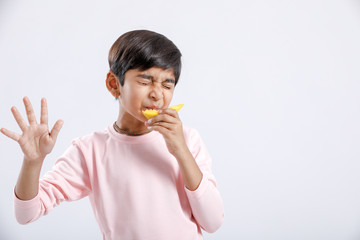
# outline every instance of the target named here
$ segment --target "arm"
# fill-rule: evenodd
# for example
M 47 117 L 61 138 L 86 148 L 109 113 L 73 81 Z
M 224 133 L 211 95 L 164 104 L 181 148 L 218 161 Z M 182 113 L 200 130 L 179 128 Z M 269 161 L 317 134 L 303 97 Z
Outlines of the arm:
M 159 132 L 163 135 L 169 151 L 178 161 L 181 173 L 185 184 L 185 188 L 194 217 L 202 228 L 208 232 L 215 232 L 221 225 L 224 217 L 224 213 L 222 200 L 216 186 L 216 182 L 211 170 L 211 160 L 203 143 L 197 133 L 188 137 L 193 142 L 186 143 L 183 130 L 182 124 L 176 111 L 171 109 L 161 110 L 160 114 L 150 119 L 146 124 L 148 127 Z M 192 146 L 192 150 L 187 146 Z
M 90 192 L 91 188 L 89 177 L 85 160 L 79 141 L 74 140 L 72 145 L 68 149 L 56 162 L 52 170 L 47 172 L 39 181 L 39 176 L 44 159 L 47 154 L 51 152 L 63 123 L 62 121 L 57 121 L 50 133 L 47 124 L 47 111 L 46 100 L 42 98 L 41 107 L 41 120 L 39 125 L 36 121 L 30 101 L 24 97 L 24 102 L 29 122 L 28 126 L 14 106 L 12 109 L 13 114 L 22 131 L 22 135 L 12 132 L 6 129 L 1 129 L 2 133 L 18 142 L 24 154 L 24 159 L 17 183 L 15 188 L 14 197 L 15 217 L 20 224 L 26 224 L 34 221 L 41 216 L 46 214 L 57 205 L 64 200 L 70 201 L 79 199 L 86 196 Z
M 15 217 L 20 224 L 27 224 L 36 220 L 42 216 L 47 214 L 55 207 L 64 201 L 72 201 L 80 199 L 87 196 L 91 190 L 91 185 L 87 166 L 83 150 L 82 150 L 80 138 L 72 141 L 72 144 L 61 157 L 57 159 L 51 170 L 46 172 L 46 173 L 39 181 L 37 195 L 32 199 L 24 201 L 15 196 L 14 195 Z
M 196 190 L 192 191 L 185 189 L 192 209 L 193 214 L 195 218 L 203 229 L 210 233 L 214 232 L 221 226 L 224 219 L 224 212 L 223 203 L 219 192 L 216 186 L 217 186 L 216 180 L 211 170 L 212 161 L 210 156 L 205 145 L 201 139 L 197 131 L 193 130 L 187 132 L 187 140 L 189 148 L 203 174 L 203 178 L 200 184 Z
M 16 121 L 22 131 L 21 135 L 3 128 L 1 130 L 2 133 L 8 137 L 18 142 L 24 154 L 24 157 L 22 166 L 15 189 L 15 193 L 18 198 L 22 200 L 29 200 L 35 197 L 38 192 L 39 180 L 39 176 L 43 162 L 47 154 L 51 152 L 55 144 L 59 132 L 64 122 L 58 119 L 53 128 L 49 133 L 48 122 L 48 113 L 46 99 L 41 99 L 41 115 L 40 124 L 37 123 L 31 102 L 26 96 L 23 100 L 25 107 L 29 125 L 24 120 L 16 107 L 12 107 L 11 110 Z
M 188 148 L 184 136 L 182 124 L 176 111 L 172 109 L 164 109 L 159 112 L 160 114 L 148 120 L 146 124 L 149 128 L 159 132 L 163 135 L 168 149 L 171 154 L 176 158 L 179 164 L 180 170 L 186 187 L 190 190 L 195 190 L 199 185 L 201 181 L 202 177 L 202 173 L 194 158 Z

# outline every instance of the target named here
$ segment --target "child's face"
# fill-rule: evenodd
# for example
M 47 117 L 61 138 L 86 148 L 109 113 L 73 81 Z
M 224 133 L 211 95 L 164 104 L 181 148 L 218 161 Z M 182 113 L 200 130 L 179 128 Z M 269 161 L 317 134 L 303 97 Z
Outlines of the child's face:
M 165 69 L 158 67 L 152 67 L 152 68 L 142 71 L 136 69 L 128 70 L 125 74 L 124 86 L 121 86 L 117 80 L 118 94 L 120 105 L 120 115 L 130 120 L 131 118 L 143 122 L 147 120 L 145 116 L 142 114 L 142 110 L 151 109 L 164 109 L 168 107 L 172 99 L 175 85 L 175 77 L 172 69 Z

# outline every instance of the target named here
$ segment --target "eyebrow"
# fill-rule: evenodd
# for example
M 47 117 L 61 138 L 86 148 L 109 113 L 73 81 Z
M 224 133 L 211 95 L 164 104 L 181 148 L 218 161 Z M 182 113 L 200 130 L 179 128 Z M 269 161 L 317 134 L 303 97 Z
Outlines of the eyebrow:
M 173 79 L 167 79 L 164 81 L 175 84 L 175 80 Z
M 143 74 L 138 74 L 137 77 L 145 78 L 146 79 L 153 80 L 154 79 L 151 75 Z
M 138 74 L 137 77 L 142 77 L 140 78 L 148 79 L 152 81 L 154 80 L 154 77 L 150 75 L 146 74 Z M 167 82 L 175 84 L 175 80 L 171 78 L 166 78 L 164 82 Z

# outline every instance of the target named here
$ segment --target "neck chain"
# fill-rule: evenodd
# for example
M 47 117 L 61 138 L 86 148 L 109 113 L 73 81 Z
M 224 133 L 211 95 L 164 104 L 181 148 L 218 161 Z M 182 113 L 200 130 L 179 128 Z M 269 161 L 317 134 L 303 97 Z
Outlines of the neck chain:
M 124 134 L 130 136 L 137 136 L 145 134 L 151 132 L 151 130 L 143 131 L 145 132 L 135 133 L 130 132 L 127 130 L 121 129 L 116 123 L 115 121 L 113 125 L 113 126 L 116 132 L 121 133 L 119 134 Z

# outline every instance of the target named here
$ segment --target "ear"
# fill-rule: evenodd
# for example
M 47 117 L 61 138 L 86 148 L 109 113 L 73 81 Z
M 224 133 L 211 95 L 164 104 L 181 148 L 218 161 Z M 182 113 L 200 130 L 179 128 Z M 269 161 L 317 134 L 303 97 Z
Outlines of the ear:
M 109 92 L 116 98 L 118 98 L 120 95 L 120 84 L 118 79 L 115 74 L 111 71 L 110 70 L 107 74 L 106 81 L 106 86 Z

